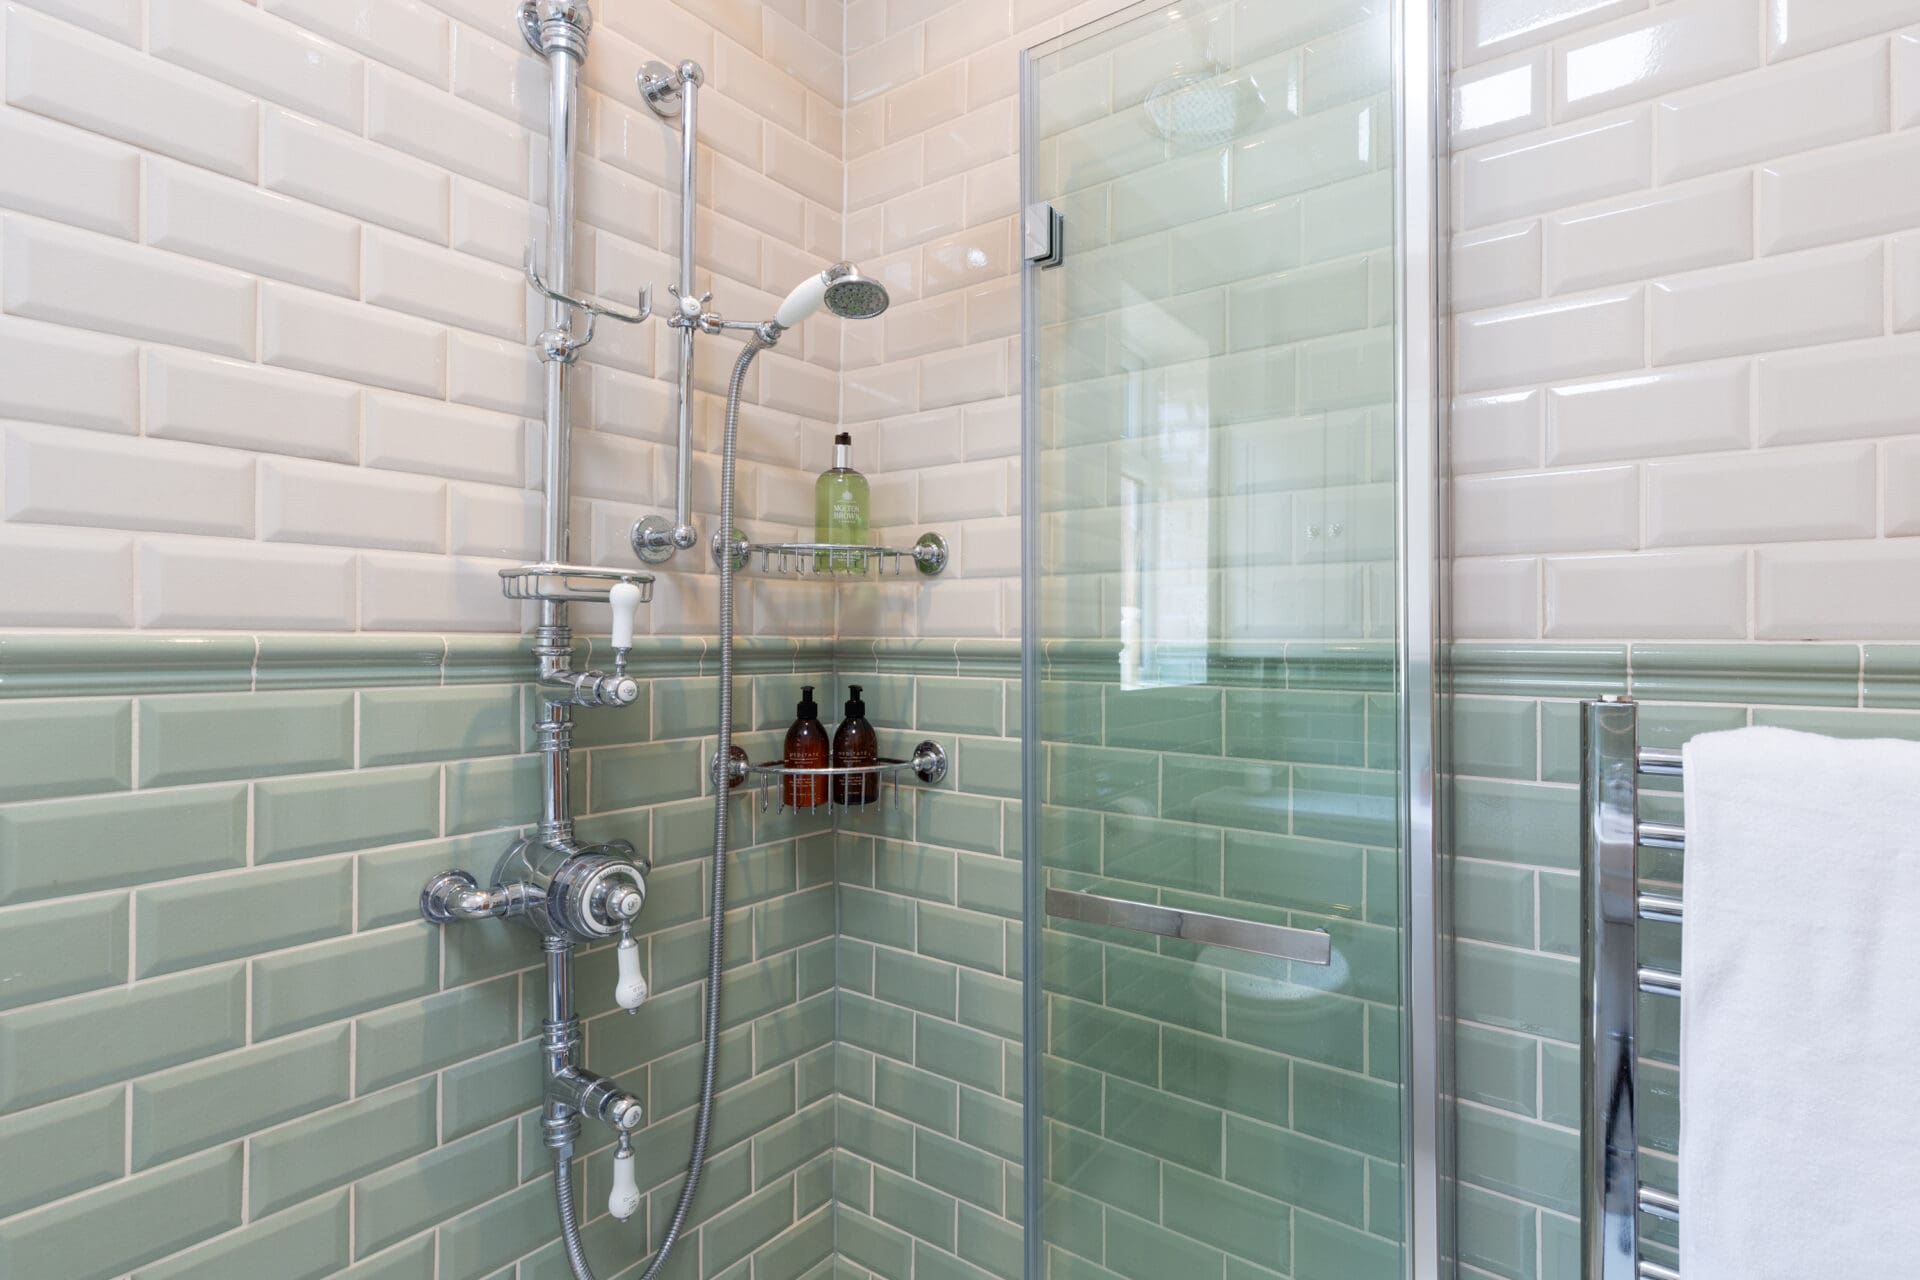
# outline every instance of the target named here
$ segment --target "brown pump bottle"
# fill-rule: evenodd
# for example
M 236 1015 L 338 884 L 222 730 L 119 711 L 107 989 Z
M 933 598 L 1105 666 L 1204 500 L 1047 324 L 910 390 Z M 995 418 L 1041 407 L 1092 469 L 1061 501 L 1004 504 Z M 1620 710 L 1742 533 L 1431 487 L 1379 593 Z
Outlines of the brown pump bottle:
M 832 743 L 832 764 L 837 768 L 873 765 L 878 759 L 877 735 L 865 716 L 866 708 L 862 696 L 862 686 L 850 686 L 850 697 L 845 705 L 845 717 L 835 731 Z M 879 794 L 878 772 L 833 775 L 833 797 L 836 804 L 859 805 L 875 802 Z
M 824 769 L 829 767 L 831 755 L 827 732 L 818 718 L 819 710 L 814 698 L 814 686 L 803 686 L 803 695 L 797 706 L 795 720 L 786 734 L 782 761 L 790 769 Z M 825 803 L 830 795 L 827 776 L 788 773 L 782 780 L 783 801 L 792 808 L 810 808 Z

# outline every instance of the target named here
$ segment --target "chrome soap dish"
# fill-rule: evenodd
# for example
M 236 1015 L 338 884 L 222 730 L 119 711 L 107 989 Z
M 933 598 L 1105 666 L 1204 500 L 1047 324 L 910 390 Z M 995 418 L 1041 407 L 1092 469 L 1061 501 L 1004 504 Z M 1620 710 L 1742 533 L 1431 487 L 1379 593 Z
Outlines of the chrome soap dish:
M 779 760 L 755 763 L 737 746 L 726 770 L 727 785 L 736 788 L 750 783 L 757 792 L 761 811 L 775 810 L 813 813 L 866 808 L 885 804 L 889 793 L 897 804 L 903 775 L 910 772 L 926 785 L 936 785 L 945 779 L 949 768 L 948 756 L 941 744 L 928 739 L 916 745 L 910 759 L 882 757 L 867 765 L 827 767 L 789 767 Z M 789 780 L 801 782 L 810 801 L 790 802 L 786 785 Z M 834 798 L 835 780 L 845 780 L 842 790 L 871 797 L 858 802 Z M 712 765 L 718 777 L 719 763 L 717 756 Z
M 761 572 L 800 577 L 901 577 L 906 564 L 911 563 L 923 577 L 941 575 L 950 560 L 949 542 L 939 533 L 926 532 L 909 548 L 815 542 L 757 543 L 737 538 L 731 543 L 735 570 L 743 569 L 757 556 Z M 726 553 L 727 543 L 718 532 L 711 540 L 716 565 Z

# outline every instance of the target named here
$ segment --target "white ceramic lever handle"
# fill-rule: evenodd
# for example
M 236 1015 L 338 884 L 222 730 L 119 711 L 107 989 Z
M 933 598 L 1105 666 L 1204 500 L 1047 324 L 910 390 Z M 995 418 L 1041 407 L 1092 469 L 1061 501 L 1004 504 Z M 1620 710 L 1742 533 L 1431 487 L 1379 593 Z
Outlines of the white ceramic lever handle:
M 647 999 L 649 992 L 648 986 L 640 971 L 638 944 L 629 935 L 622 938 L 617 947 L 618 978 L 615 993 L 616 1003 L 623 1009 L 630 1011 L 637 1010 Z
M 640 1203 L 640 1195 L 637 1185 L 633 1154 L 630 1143 L 624 1137 L 614 1157 L 613 1177 L 608 1202 L 609 1213 L 615 1218 L 624 1221 L 635 1213 Z
M 642 602 L 642 588 L 638 584 L 624 581 L 615 584 L 610 590 L 609 601 L 612 612 L 612 644 L 615 649 L 624 650 L 633 648 L 637 612 Z

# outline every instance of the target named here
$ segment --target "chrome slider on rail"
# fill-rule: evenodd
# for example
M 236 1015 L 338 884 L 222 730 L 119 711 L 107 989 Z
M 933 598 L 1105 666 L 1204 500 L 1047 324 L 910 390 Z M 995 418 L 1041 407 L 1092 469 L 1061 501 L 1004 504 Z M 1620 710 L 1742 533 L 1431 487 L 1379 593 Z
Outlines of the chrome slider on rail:
M 1045 893 L 1045 908 L 1048 916 L 1177 938 L 1196 943 L 1217 945 L 1322 966 L 1331 964 L 1331 938 L 1327 932 L 1295 928 L 1051 887 Z

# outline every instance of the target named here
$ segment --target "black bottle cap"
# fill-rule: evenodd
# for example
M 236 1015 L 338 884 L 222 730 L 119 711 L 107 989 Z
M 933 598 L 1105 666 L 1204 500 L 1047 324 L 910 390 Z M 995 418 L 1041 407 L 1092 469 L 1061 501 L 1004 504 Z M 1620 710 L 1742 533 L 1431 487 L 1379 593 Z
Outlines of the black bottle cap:
M 803 686 L 803 695 L 797 706 L 797 718 L 804 720 L 814 720 L 818 718 L 819 710 L 818 706 L 814 699 L 814 686 Z
M 854 685 L 850 687 L 850 696 L 845 706 L 845 715 L 849 718 L 865 718 L 866 707 L 862 697 L 862 686 Z
M 840 432 L 835 435 L 835 445 L 845 445 L 850 446 L 852 442 L 850 432 Z

